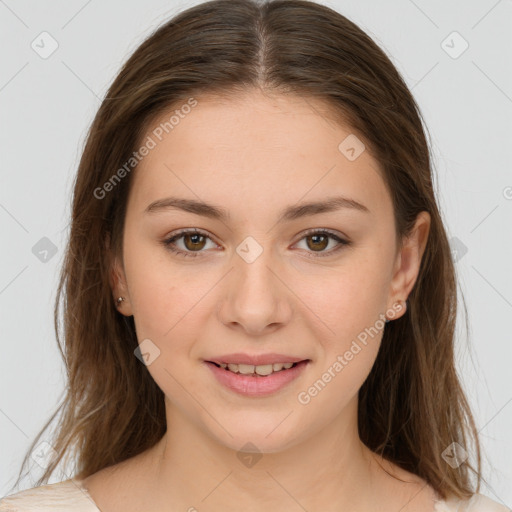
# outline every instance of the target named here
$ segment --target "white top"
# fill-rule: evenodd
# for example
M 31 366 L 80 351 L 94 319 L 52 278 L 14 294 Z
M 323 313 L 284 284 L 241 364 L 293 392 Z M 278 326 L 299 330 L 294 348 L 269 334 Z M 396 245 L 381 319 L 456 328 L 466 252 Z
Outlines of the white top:
M 93 512 L 101 512 L 88 492 L 78 479 L 72 478 L 62 482 L 40 486 L 15 493 L 0 500 L 0 512 L 48 512 L 52 511 Z M 468 500 L 461 500 L 437 501 L 433 512 L 512 512 L 509 508 L 494 501 L 487 497 L 480 494 L 476 494 Z

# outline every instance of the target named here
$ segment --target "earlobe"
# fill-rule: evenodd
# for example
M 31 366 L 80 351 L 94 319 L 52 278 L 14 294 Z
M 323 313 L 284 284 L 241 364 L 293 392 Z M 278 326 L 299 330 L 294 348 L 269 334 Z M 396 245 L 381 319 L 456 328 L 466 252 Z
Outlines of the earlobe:
M 130 316 L 133 314 L 129 299 L 129 295 L 126 283 L 124 272 L 117 259 L 115 259 L 112 267 L 111 278 L 113 284 L 112 288 L 114 296 L 115 305 L 119 312 L 126 316 Z
M 126 316 L 132 316 L 131 306 L 129 302 L 129 296 L 124 269 L 118 258 L 110 248 L 110 238 L 107 234 L 106 243 L 106 248 L 108 256 L 109 268 L 109 282 L 113 295 L 113 300 L 119 312 Z

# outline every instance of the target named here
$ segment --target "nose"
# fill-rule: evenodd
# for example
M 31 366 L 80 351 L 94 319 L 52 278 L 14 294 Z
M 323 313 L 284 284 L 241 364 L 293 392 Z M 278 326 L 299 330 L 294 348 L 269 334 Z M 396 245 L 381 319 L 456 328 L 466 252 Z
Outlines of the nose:
M 237 254 L 233 258 L 234 266 L 226 278 L 218 312 L 220 321 L 231 328 L 242 330 L 246 334 L 257 336 L 267 334 L 281 327 L 289 322 L 292 315 L 291 297 L 292 293 L 279 274 L 283 275 L 276 261 L 272 260 L 271 251 L 264 250 L 255 260 L 245 259 Z

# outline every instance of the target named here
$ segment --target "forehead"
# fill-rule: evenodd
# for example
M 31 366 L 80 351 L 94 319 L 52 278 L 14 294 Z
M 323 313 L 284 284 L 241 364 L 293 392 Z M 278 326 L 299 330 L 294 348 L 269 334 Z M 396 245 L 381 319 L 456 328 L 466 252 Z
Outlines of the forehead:
M 195 107 L 180 109 L 179 104 L 160 116 L 150 125 L 143 142 L 151 139 L 153 147 L 140 162 L 135 172 L 130 201 L 140 212 L 152 201 L 169 195 L 208 200 L 217 204 L 243 205 L 244 210 L 257 214 L 273 203 L 285 204 L 315 200 L 339 193 L 367 205 L 371 211 L 379 206 L 390 209 L 390 199 L 381 176 L 380 166 L 349 126 L 334 122 L 328 105 L 318 100 L 306 99 L 299 96 L 269 95 L 255 91 L 230 97 L 203 96 L 195 98 Z

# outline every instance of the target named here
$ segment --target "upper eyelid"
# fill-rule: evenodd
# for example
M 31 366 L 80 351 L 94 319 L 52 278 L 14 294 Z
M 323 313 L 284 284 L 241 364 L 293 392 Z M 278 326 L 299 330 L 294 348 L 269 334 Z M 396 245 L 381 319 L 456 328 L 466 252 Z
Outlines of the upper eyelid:
M 168 240 L 173 239 L 179 240 L 182 236 L 189 234 L 198 234 L 206 237 L 213 241 L 215 243 L 217 243 L 214 236 L 213 236 L 209 233 L 198 228 L 186 228 L 182 230 L 178 230 L 178 232 L 174 234 L 165 237 L 164 240 Z

